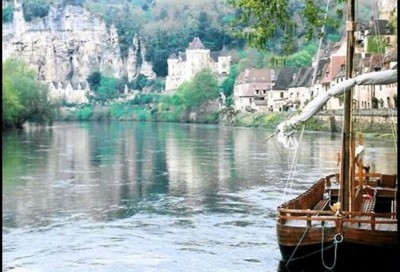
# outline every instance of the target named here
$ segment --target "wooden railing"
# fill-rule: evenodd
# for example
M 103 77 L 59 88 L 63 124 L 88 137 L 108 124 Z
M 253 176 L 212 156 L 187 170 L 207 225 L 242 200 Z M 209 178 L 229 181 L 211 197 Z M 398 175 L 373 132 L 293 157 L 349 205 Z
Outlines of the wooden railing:
M 278 210 L 278 220 L 283 224 L 285 224 L 287 220 L 304 221 L 304 226 L 311 226 L 312 221 L 327 222 L 325 221 L 337 222 L 341 222 L 340 228 L 345 223 L 358 224 L 367 223 L 371 224 L 371 230 L 376 230 L 376 224 L 387 224 L 392 225 L 397 224 L 397 219 L 390 219 L 393 218 L 397 218 L 397 212 L 385 213 L 376 213 L 354 212 L 343 212 L 337 217 L 334 212 L 330 211 L 312 210 L 282 209 L 284 208 Z

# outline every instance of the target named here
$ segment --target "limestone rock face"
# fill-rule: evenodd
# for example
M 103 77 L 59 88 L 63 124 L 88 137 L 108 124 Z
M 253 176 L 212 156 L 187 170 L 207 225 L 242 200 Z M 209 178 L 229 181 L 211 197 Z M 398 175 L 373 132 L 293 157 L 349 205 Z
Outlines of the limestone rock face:
M 3 60 L 12 57 L 22 58 L 36 70 L 40 80 L 49 81 L 84 81 L 92 72 L 97 71 L 119 78 L 126 75 L 130 81 L 137 76 L 141 68 L 137 63 L 137 56 L 142 52 L 136 52 L 140 47 L 133 43 L 138 41 L 134 39 L 127 58 L 123 59 L 121 57 L 117 31 L 114 25 L 108 28 L 103 20 L 81 7 L 75 6 L 52 6 L 47 17 L 39 18 L 29 22 L 24 20 L 21 2 L 16 0 L 14 4 L 14 18 L 12 23 L 3 23 L 3 41 L 2 46 Z

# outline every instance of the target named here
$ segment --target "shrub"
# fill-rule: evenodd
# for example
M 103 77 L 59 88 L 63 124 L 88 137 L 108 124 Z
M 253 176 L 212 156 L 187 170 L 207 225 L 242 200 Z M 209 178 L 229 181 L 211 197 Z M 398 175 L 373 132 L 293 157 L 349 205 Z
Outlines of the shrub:
M 93 108 L 90 106 L 86 106 L 77 111 L 75 116 L 77 120 L 84 121 L 90 120 L 93 114 Z

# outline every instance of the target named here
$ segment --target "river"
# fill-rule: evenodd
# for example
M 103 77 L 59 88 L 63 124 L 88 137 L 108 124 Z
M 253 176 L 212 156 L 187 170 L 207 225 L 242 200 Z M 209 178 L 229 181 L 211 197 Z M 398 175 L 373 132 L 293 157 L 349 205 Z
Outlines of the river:
M 124 271 L 230 271 L 285 271 L 276 240 L 275 224 L 276 208 L 284 198 L 283 192 L 290 187 L 292 194 L 298 194 L 319 178 L 337 170 L 337 153 L 340 147 L 340 134 L 306 132 L 302 137 L 299 155 L 293 174 L 293 185 L 287 185 L 293 154 L 282 149 L 275 140 L 264 141 L 273 131 L 253 128 L 238 128 L 210 125 L 126 122 L 57 123 L 51 128 L 28 127 L 23 131 L 3 132 L 2 137 L 3 271 L 105 271 L 109 272 Z M 397 173 L 397 150 L 392 140 L 365 139 L 366 153 L 363 161 L 384 172 Z

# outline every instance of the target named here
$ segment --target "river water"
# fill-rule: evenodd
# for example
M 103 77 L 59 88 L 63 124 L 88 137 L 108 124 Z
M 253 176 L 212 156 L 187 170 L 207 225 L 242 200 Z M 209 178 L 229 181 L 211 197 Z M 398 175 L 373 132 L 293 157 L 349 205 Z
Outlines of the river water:
M 300 193 L 319 178 L 337 170 L 337 153 L 340 147 L 340 134 L 304 132 L 297 164 L 292 163 L 293 153 L 283 150 L 275 140 L 264 141 L 273 131 L 253 128 L 235 128 L 210 125 L 120 122 L 94 123 L 57 123 L 51 128 L 28 127 L 23 131 L 2 133 L 2 158 L 3 190 L 2 194 L 3 246 L 3 271 L 168 271 L 285 271 L 276 240 L 275 225 L 276 207 L 285 199 L 284 192 Z M 397 150 L 392 140 L 365 139 L 366 153 L 363 161 L 384 172 L 397 173 Z M 294 169 L 292 186 L 287 184 L 290 168 Z

